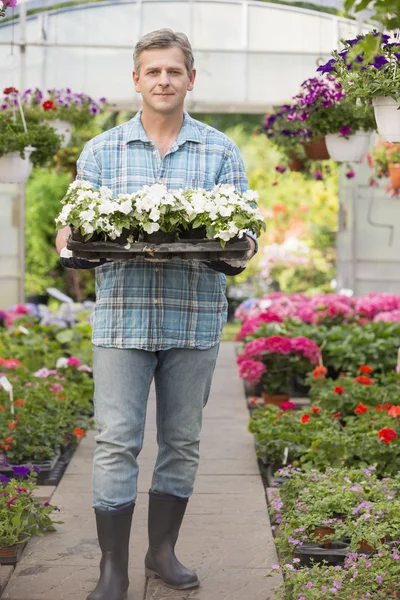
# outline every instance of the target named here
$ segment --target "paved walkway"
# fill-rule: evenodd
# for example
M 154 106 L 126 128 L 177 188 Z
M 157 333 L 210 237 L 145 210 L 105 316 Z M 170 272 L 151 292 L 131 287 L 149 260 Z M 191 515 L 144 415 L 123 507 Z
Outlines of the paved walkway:
M 147 494 L 156 453 L 155 403 L 153 391 L 150 398 L 144 448 L 140 456 L 139 494 L 134 516 L 131 541 L 130 577 L 131 583 L 128 600 L 273 600 L 273 589 L 281 582 L 278 576 L 268 577 L 269 567 L 277 561 L 269 523 L 263 486 L 257 465 L 252 436 L 247 432 L 248 414 L 244 399 L 242 382 L 238 378 L 234 358 L 234 346 L 230 343 L 222 343 L 209 404 L 205 410 L 201 447 L 201 461 L 194 494 L 189 503 L 177 547 L 177 555 L 188 567 L 196 568 L 202 585 L 196 590 L 178 591 L 170 590 L 154 580 L 147 581 L 144 575 L 143 561 L 147 546 Z M 61 508 L 60 517 L 65 523 L 57 526 L 57 532 L 30 541 L 3 595 L 1 600 L 84 600 L 97 581 L 99 557 L 91 499 L 91 469 L 94 446 L 93 432 L 80 445 L 51 501 Z

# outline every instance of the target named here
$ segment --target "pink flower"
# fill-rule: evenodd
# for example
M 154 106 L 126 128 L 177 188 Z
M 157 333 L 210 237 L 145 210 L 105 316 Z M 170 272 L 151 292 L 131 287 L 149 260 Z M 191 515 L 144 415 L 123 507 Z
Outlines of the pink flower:
M 50 391 L 55 392 L 60 392 L 64 391 L 64 387 L 60 384 L 59 383 L 55 383 L 50 387 Z
M 18 499 L 18 497 L 13 497 L 7 504 L 8 508 L 12 507 L 11 506 L 14 502 L 14 501 Z
M 85 364 L 84 365 L 80 365 L 78 368 L 78 371 L 86 372 L 90 373 L 92 372 L 92 368 Z
M 346 177 L 349 179 L 354 178 L 356 174 L 355 171 L 351 170 L 346 173 Z
M 70 357 L 67 362 L 68 366 L 79 366 L 81 365 L 81 361 L 79 358 L 75 357 Z
M 296 352 L 302 354 L 306 358 L 313 364 L 318 364 L 321 353 L 320 349 L 315 342 L 305 337 L 297 337 L 291 339 L 292 349 Z
M 280 404 L 279 408 L 284 411 L 290 410 L 294 410 L 296 408 L 296 404 L 290 401 L 285 401 Z
M 261 380 L 262 376 L 266 371 L 266 367 L 262 362 L 253 360 L 244 360 L 239 362 L 239 375 L 241 378 L 246 379 L 249 383 L 254 384 L 258 383 Z

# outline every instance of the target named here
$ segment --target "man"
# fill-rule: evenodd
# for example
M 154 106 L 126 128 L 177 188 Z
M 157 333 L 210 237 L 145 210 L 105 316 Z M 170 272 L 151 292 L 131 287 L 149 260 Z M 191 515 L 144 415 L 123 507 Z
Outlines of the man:
M 147 401 L 151 380 L 155 379 L 157 402 L 157 433 L 158 451 L 149 498 L 148 528 L 149 548 L 145 560 L 146 576 L 159 578 L 168 586 L 177 590 L 199 586 L 197 574 L 183 566 L 175 556 L 174 549 L 189 498 L 192 492 L 199 459 L 199 439 L 202 421 L 202 411 L 208 399 L 222 328 L 226 319 L 225 277 L 203 263 L 176 259 L 166 263 L 157 263 L 138 258 L 130 261 L 105 262 L 96 268 L 97 299 L 93 320 L 93 355 L 95 390 L 95 415 L 98 427 L 93 475 L 93 494 L 99 543 L 102 551 L 99 583 L 87 600 L 121 600 L 127 597 L 128 584 L 128 551 L 131 522 L 136 498 L 137 458 L 142 447 Z M 144 36 L 135 46 L 133 80 L 137 92 L 142 94 L 143 109 L 131 120 L 96 137 L 86 145 L 78 162 L 78 178 L 90 181 L 94 187 L 108 186 L 114 193 L 135 192 L 144 186 L 160 182 L 173 189 L 189 187 L 211 189 L 218 183 L 230 183 L 243 192 L 248 189 L 244 168 L 237 146 L 223 134 L 191 118 L 183 109 L 186 94 L 193 89 L 196 74 L 190 43 L 184 34 L 162 29 Z M 62 251 L 68 227 L 57 235 L 57 249 Z M 65 265 L 75 267 L 92 266 L 75 259 Z M 257 244 L 250 233 L 251 255 Z

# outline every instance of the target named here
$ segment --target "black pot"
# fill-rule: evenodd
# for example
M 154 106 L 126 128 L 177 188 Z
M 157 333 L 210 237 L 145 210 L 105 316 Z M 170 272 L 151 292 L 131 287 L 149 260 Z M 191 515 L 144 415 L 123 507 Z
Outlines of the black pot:
M 291 379 L 291 397 L 308 397 L 311 387 L 304 384 L 304 378 L 297 374 L 292 374 Z
M 25 302 L 27 303 L 36 304 L 34 305 L 42 304 L 47 305 L 49 297 L 48 294 L 44 294 L 40 295 L 36 295 L 26 296 L 25 298 Z
M 175 243 L 177 236 L 177 231 L 165 232 L 161 231 L 157 231 L 152 233 L 143 232 L 143 241 L 147 243 L 160 244 L 166 244 Z
M 206 227 L 204 226 L 197 228 L 193 228 L 190 224 L 187 230 L 183 230 L 179 232 L 179 239 L 185 240 L 186 239 L 191 239 L 189 240 L 197 239 L 201 240 L 206 239 L 207 236 L 206 231 Z
M 300 564 L 304 566 L 312 566 L 313 563 L 317 563 L 325 561 L 333 565 L 339 565 L 343 563 L 349 550 L 349 544 L 345 541 L 337 540 L 339 541 L 330 541 L 322 544 L 308 543 L 297 547 L 294 553 L 295 557 L 300 559 Z
M 127 238 L 132 235 L 135 241 L 136 240 L 137 240 L 139 236 L 139 230 L 137 229 L 125 229 L 125 227 L 122 231 L 121 235 L 114 240 L 109 240 L 123 246 L 127 245 L 128 241 Z
M 85 240 L 85 238 L 83 234 L 79 230 L 72 227 L 71 228 L 71 234 L 72 240 L 77 242 L 84 243 L 99 241 L 103 239 L 100 233 L 93 233 L 90 237 L 90 238 Z

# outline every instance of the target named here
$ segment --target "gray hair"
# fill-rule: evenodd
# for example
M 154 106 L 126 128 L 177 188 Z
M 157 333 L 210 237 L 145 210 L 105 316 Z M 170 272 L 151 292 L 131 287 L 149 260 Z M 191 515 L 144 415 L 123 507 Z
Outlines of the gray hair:
M 134 69 L 138 74 L 140 70 L 140 57 L 143 51 L 154 49 L 177 47 L 183 51 L 184 55 L 185 64 L 188 75 L 190 75 L 194 65 L 194 59 L 191 45 L 188 38 L 184 33 L 178 32 L 174 32 L 170 29 L 164 28 L 149 33 L 142 37 L 137 43 L 134 49 L 133 59 L 134 61 Z

